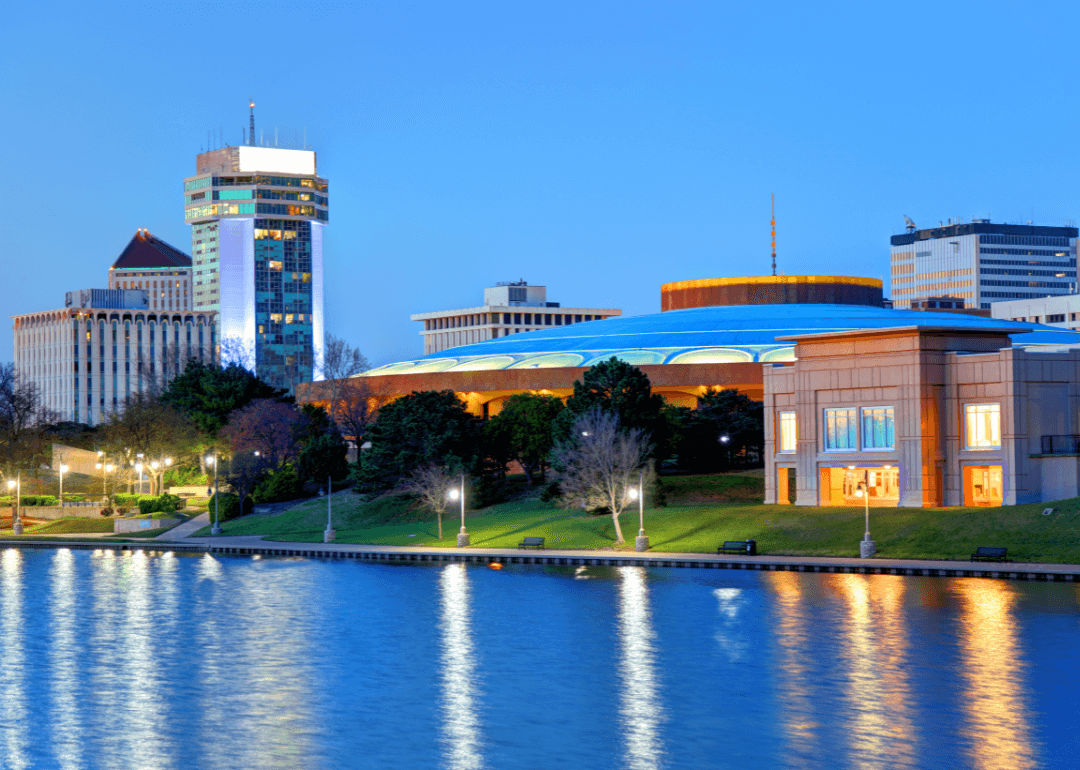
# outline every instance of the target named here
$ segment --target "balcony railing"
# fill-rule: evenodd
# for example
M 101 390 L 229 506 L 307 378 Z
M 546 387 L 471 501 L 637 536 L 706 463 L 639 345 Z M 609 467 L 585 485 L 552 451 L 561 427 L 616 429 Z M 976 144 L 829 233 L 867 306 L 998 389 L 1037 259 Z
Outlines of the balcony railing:
M 1059 455 L 1080 454 L 1080 435 L 1075 434 L 1071 435 L 1045 435 L 1041 437 L 1041 454 L 1048 455 Z

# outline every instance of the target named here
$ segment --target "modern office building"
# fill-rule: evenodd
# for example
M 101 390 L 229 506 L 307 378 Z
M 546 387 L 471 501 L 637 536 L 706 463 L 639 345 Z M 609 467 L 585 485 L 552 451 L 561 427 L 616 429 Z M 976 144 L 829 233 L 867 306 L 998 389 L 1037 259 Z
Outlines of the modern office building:
M 411 320 L 423 323 L 424 351 L 425 355 L 455 347 L 507 336 L 511 334 L 602 319 L 621 315 L 621 310 L 592 308 L 562 308 L 559 303 L 546 301 L 546 287 L 519 282 L 501 282 L 484 290 L 484 303 L 480 306 L 453 310 L 414 314 L 410 316 Z
M 316 354 L 323 346 L 323 231 L 328 221 L 328 181 L 317 174 L 315 151 L 255 146 L 229 146 L 197 155 L 196 174 L 185 180 L 185 220 L 192 225 L 193 307 L 197 310 L 217 312 L 222 344 L 228 356 L 237 351 L 253 360 L 256 373 L 268 383 L 291 391 L 297 383 L 312 380 Z
M 37 384 L 45 407 L 55 413 L 58 420 L 98 424 L 122 409 L 129 397 L 137 393 L 160 388 L 180 372 L 187 360 L 216 361 L 217 335 L 214 313 L 202 311 L 150 311 L 144 290 L 90 289 L 67 293 L 66 308 L 14 316 L 14 354 L 16 371 L 22 379 Z
M 147 229 L 139 228 L 136 233 L 109 270 L 108 283 L 110 289 L 141 290 L 146 292 L 150 310 L 184 311 L 192 309 L 192 261 L 188 255 L 154 236 Z
M 992 303 L 990 310 L 992 317 L 1006 320 L 1023 321 L 1061 327 L 1080 331 L 1080 294 L 1074 294 L 1044 297 L 1034 299 L 1001 301 Z
M 908 308 L 917 300 L 960 299 L 969 308 L 988 310 L 992 302 L 1076 293 L 1078 230 L 1072 227 L 996 224 L 984 219 L 976 219 L 969 223 L 948 223 L 936 228 L 918 229 L 909 221 L 908 232 L 891 237 L 891 277 L 893 306 L 899 309 Z
M 795 344 L 793 363 L 764 365 L 766 503 L 803 505 L 942 506 L 995 506 L 1055 500 L 1080 496 L 1080 342 L 1058 349 L 1042 346 L 1021 347 L 1032 326 L 959 315 L 898 311 L 891 326 L 784 336 L 780 339 Z M 1063 341 L 1076 334 L 1061 330 Z

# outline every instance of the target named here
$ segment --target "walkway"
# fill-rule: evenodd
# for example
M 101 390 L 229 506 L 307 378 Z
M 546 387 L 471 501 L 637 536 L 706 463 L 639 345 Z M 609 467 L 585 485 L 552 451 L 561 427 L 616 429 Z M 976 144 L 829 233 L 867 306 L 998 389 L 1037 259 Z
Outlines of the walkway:
M 154 541 L 176 541 L 186 539 L 190 535 L 202 528 L 209 525 L 209 513 L 204 512 L 176 526 L 164 533 L 153 538 Z
M 458 562 L 486 565 L 495 562 L 505 565 L 520 564 L 540 564 L 564 566 L 631 566 L 879 574 L 955 577 L 979 577 L 1022 580 L 1080 582 L 1080 565 L 1031 563 L 972 563 L 959 561 L 791 556 L 737 556 L 710 554 L 646 553 L 606 550 L 557 550 L 529 551 L 501 548 L 440 548 L 266 541 L 257 536 L 180 537 L 177 528 L 146 543 L 133 542 L 71 541 L 62 543 L 26 540 L 5 541 L 4 545 L 23 548 L 67 547 L 71 548 L 172 551 L 221 555 L 322 558 L 394 563 L 435 564 Z

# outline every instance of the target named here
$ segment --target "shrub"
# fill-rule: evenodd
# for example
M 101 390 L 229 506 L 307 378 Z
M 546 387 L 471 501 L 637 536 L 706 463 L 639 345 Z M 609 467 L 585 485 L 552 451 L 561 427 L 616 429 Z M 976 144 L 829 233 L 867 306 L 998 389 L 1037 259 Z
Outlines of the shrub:
M 174 486 L 204 486 L 208 484 L 210 480 L 200 469 L 198 465 L 187 467 L 172 467 L 166 471 L 163 478 L 165 487 Z
M 270 472 L 256 484 L 252 497 L 254 501 L 259 503 L 270 502 L 277 502 L 295 499 L 301 495 L 301 487 L 299 478 L 292 465 L 287 465 L 278 470 Z
M 106 517 L 113 515 L 115 509 L 105 506 L 100 511 L 100 515 Z
M 140 513 L 145 514 L 160 512 L 165 513 L 174 512 L 183 506 L 183 500 L 177 496 L 166 493 L 156 497 L 143 497 L 138 500 L 138 506 Z
M 245 498 L 242 508 L 237 494 L 221 492 L 210 498 L 208 506 L 209 517 L 212 523 L 215 518 L 215 503 L 220 500 L 220 507 L 217 513 L 219 521 L 227 521 L 252 512 L 253 503 L 250 497 Z

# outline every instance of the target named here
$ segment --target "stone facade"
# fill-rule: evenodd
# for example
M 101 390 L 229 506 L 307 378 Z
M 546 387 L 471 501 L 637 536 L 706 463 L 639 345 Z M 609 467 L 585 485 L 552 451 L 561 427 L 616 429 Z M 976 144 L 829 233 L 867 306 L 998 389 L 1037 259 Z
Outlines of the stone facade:
M 796 363 L 764 366 L 766 503 L 863 505 L 859 490 L 870 497 L 870 505 L 897 505 L 905 507 L 1014 504 L 1079 496 L 1080 350 L 1041 352 L 1011 347 L 1007 331 L 974 333 L 964 329 L 912 327 L 796 337 Z M 795 414 L 795 442 L 781 435 L 781 414 Z M 877 447 L 869 433 L 888 422 Z

